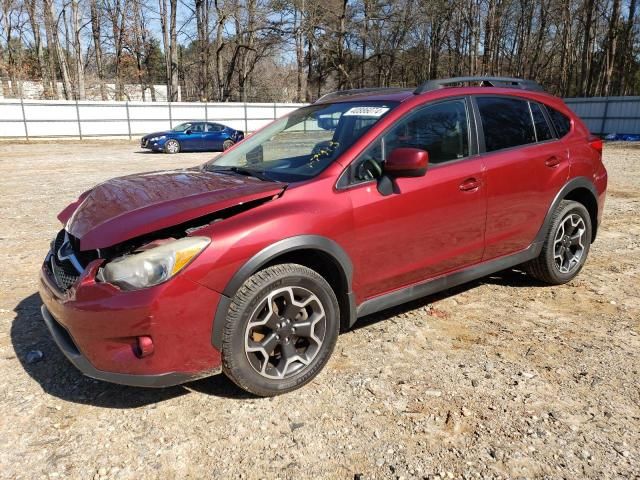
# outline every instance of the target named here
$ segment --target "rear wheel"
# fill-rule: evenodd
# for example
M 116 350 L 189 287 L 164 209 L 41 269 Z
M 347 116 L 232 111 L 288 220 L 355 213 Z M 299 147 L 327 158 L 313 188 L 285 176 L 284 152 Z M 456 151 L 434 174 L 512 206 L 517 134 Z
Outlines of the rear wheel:
M 335 293 L 323 277 L 309 268 L 295 264 L 284 264 L 270 267 L 255 274 L 246 281 L 233 298 L 224 331 L 222 351 L 224 373 L 243 389 L 260 396 L 270 396 L 287 392 L 298 388 L 312 380 L 326 364 L 335 346 L 339 329 L 339 308 Z
M 525 265 L 527 272 L 536 278 L 550 284 L 563 284 L 573 279 L 583 267 L 590 249 L 592 234 L 591 218 L 585 206 L 575 201 L 562 200 L 553 214 L 549 231 L 544 241 L 543 247 L 539 256 Z
M 223 151 L 225 151 L 232 147 L 234 145 L 234 141 L 230 139 L 228 139 L 223 142 Z
M 181 149 L 180 143 L 176 140 L 174 139 L 170 139 L 165 143 L 164 148 L 165 153 L 172 154 L 179 153 Z

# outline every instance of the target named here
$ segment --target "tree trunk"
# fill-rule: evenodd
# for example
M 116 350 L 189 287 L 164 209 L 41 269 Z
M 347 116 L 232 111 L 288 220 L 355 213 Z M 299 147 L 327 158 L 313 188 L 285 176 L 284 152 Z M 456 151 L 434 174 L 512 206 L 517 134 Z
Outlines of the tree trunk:
M 170 6 L 171 10 L 170 15 L 170 30 L 169 34 L 170 38 L 170 72 L 171 94 L 170 101 L 175 102 L 179 101 L 179 97 L 178 56 L 177 29 L 176 25 L 177 9 L 177 0 L 170 0 Z
M 210 84 L 209 66 L 210 62 L 209 21 L 209 4 L 208 0 L 195 0 L 196 19 L 198 46 L 198 79 L 199 97 L 200 101 L 206 102 L 209 98 Z
M 115 0 L 114 4 L 109 14 L 111 23 L 114 45 L 114 53 L 115 59 L 114 63 L 115 69 L 115 98 L 118 102 L 124 100 L 125 96 L 124 82 L 122 68 L 122 56 L 124 47 L 126 28 L 126 15 L 129 7 L 128 0 Z
M 43 0 L 45 9 L 45 23 L 51 33 L 51 40 L 53 44 L 53 49 L 58 60 L 63 83 L 63 89 L 64 95 L 67 100 L 71 100 L 73 97 L 73 92 L 69 72 L 68 62 L 67 60 L 66 53 L 62 47 L 58 32 L 58 23 L 53 19 L 56 19 L 55 7 L 53 1 L 54 0 Z M 52 53 L 51 48 L 51 43 L 49 43 L 50 56 Z
M 586 0 L 586 16 L 584 24 L 585 28 L 583 40 L 581 63 L 581 71 L 580 94 L 583 96 L 587 96 L 590 85 L 590 74 L 589 55 L 591 40 L 591 34 L 594 5 L 594 0 Z
M 302 102 L 303 94 L 302 92 L 303 88 L 304 62 L 304 34 L 303 32 L 304 22 L 305 0 L 301 0 L 301 6 L 299 9 L 296 1 L 293 6 L 294 10 L 294 36 L 296 55 L 296 102 Z
M 91 0 L 90 9 L 91 22 L 93 43 L 94 47 L 96 64 L 96 71 L 98 78 L 99 87 L 101 99 L 105 101 L 109 99 L 104 79 L 103 55 L 102 52 L 101 25 L 100 21 L 101 15 L 98 5 L 97 0 Z
M 55 61 L 55 43 L 53 33 L 55 26 L 51 17 L 47 4 L 47 0 L 43 0 L 43 12 L 45 32 L 48 50 L 47 59 L 48 78 L 49 78 L 51 89 L 51 98 L 60 98 L 57 82 L 57 73 Z
M 631 0 L 629 6 L 629 12 L 627 21 L 625 27 L 625 32 L 623 38 L 624 44 L 626 47 L 620 50 L 621 61 L 619 62 L 620 66 L 620 86 L 619 91 L 620 95 L 627 95 L 632 94 L 633 84 L 633 78 L 632 71 L 634 63 L 634 51 L 632 47 L 634 38 L 633 33 L 634 19 L 636 18 L 637 2 L 636 0 Z
M 44 54 L 41 35 L 40 24 L 37 12 L 37 0 L 27 0 L 25 4 L 27 8 L 30 23 L 34 40 L 34 45 L 36 52 L 37 63 L 38 71 L 40 75 L 43 87 L 44 98 L 49 99 L 54 98 L 54 89 L 49 77 L 49 73 L 45 64 Z
M 618 25 L 620 4 L 620 0 L 613 0 L 612 8 L 607 37 L 606 62 L 606 70 L 603 70 L 603 75 L 602 96 L 608 96 L 609 94 L 615 62 L 617 56 L 616 52 L 618 35 Z
M 72 0 L 71 5 L 72 15 L 73 33 L 74 51 L 76 72 L 77 92 L 77 99 L 82 100 L 86 100 L 85 83 L 85 79 L 84 64 L 82 56 L 80 14 L 78 0 Z

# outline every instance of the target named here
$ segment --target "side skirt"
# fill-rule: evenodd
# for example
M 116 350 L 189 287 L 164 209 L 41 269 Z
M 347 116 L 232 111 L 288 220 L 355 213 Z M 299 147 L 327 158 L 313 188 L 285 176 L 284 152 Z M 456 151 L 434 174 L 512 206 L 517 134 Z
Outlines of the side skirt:
M 357 314 L 358 318 L 442 291 L 453 287 L 526 262 L 538 256 L 542 248 L 542 242 L 537 242 L 532 244 L 526 249 L 518 253 L 502 257 L 469 267 L 459 271 L 416 284 L 385 294 L 367 300 L 357 307 Z

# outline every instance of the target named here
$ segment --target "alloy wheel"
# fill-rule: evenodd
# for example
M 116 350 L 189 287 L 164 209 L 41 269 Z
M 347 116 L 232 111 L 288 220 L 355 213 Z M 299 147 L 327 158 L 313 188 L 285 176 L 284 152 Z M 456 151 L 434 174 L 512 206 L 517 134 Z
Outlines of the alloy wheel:
M 585 242 L 586 226 L 584 221 L 580 215 L 574 213 L 566 216 L 560 224 L 554 238 L 554 259 L 555 265 L 559 272 L 564 274 L 569 273 L 574 270 L 580 265 L 585 249 Z
M 178 142 L 173 140 L 171 140 L 166 143 L 166 148 L 169 153 L 173 154 L 178 153 L 180 148 Z
M 293 376 L 310 364 L 319 352 L 325 337 L 326 329 L 326 320 L 325 309 L 317 296 L 306 288 L 298 287 L 284 287 L 271 292 L 262 299 L 253 313 L 247 325 L 245 333 L 245 353 L 253 369 L 262 376 L 273 379 L 283 379 Z

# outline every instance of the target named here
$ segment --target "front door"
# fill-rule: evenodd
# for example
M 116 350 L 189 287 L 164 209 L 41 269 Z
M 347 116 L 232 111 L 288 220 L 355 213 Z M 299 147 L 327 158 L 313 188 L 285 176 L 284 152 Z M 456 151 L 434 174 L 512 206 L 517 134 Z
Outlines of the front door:
M 190 128 L 185 131 L 180 140 L 181 145 L 183 150 L 188 150 L 193 151 L 202 150 L 203 142 L 202 138 L 204 133 L 204 123 L 197 122 L 192 124 Z
M 467 103 L 464 99 L 455 99 L 428 105 L 410 113 L 389 132 L 376 141 L 352 164 L 350 186 L 348 190 L 353 205 L 355 254 L 358 258 L 354 280 L 359 296 L 357 302 L 479 262 L 483 255 L 486 208 L 486 188 L 483 160 L 476 155 L 470 155 L 470 130 Z M 422 148 L 429 153 L 429 168 L 422 178 L 396 178 L 396 192 L 385 197 L 379 192 L 374 177 L 380 176 L 373 162 L 382 164 L 388 153 L 398 147 Z

